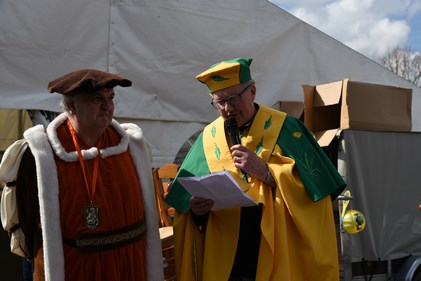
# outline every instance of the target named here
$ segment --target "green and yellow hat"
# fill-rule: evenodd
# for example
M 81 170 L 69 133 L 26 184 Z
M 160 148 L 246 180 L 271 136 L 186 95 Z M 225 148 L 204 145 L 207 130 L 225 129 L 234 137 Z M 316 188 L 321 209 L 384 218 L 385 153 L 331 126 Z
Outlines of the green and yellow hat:
M 252 80 L 249 66 L 253 60 L 250 58 L 235 58 L 237 59 L 228 60 L 217 63 L 213 65 L 207 70 L 203 72 L 196 76 L 199 81 L 207 85 L 210 93 L 218 91 L 222 89 L 237 85 Z

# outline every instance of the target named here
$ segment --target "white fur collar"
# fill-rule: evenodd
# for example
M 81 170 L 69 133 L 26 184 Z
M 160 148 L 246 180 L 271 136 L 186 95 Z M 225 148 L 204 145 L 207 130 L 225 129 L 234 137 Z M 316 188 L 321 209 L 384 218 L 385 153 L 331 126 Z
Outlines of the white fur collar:
M 59 139 L 57 135 L 57 128 L 66 121 L 68 117 L 66 113 L 62 113 L 49 124 L 47 128 L 47 133 L 49 141 L 55 154 L 62 160 L 68 162 L 74 162 L 79 161 L 77 151 L 66 152 Z M 117 121 L 113 119 L 110 126 L 114 128 L 121 137 L 120 142 L 117 146 L 109 147 L 100 150 L 100 154 L 101 158 L 105 158 L 114 155 L 122 153 L 127 150 L 129 142 L 129 138 L 125 130 L 121 127 Z M 85 160 L 92 159 L 96 157 L 98 153 L 98 149 L 95 147 L 90 148 L 82 150 L 82 155 Z

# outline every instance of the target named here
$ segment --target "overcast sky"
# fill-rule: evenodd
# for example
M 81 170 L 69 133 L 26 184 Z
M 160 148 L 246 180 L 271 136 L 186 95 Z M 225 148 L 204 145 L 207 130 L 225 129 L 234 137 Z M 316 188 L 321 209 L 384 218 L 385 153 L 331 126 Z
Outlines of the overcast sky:
M 405 47 L 409 47 L 414 51 L 421 51 L 421 0 L 269 0 L 273 3 L 297 17 L 357 51 L 375 60 L 389 51 L 398 46 Z

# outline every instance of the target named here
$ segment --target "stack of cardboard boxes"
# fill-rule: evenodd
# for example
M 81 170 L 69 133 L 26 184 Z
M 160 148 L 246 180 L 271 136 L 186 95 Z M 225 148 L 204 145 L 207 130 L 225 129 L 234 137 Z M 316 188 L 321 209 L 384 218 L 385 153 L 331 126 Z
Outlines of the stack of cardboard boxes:
M 303 85 L 304 97 L 304 121 L 306 125 L 313 133 L 319 144 L 323 147 L 328 146 L 339 130 L 345 129 L 406 132 L 411 131 L 412 126 L 411 115 L 412 89 L 350 81 L 348 78 L 337 82 L 313 86 Z

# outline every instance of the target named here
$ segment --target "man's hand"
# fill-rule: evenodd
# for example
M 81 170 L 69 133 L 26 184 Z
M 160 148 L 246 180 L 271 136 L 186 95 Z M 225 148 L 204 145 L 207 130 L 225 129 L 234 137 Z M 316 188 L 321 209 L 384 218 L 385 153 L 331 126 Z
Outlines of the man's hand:
M 207 214 L 210 211 L 214 204 L 214 201 L 210 199 L 206 199 L 201 197 L 196 197 L 192 196 L 190 199 L 190 207 L 192 211 L 195 215 L 200 216 Z
M 259 180 L 265 181 L 268 168 L 264 160 L 258 157 L 255 153 L 244 146 L 237 144 L 238 145 L 233 145 L 230 149 L 234 162 L 235 166 L 248 174 L 256 176 Z

